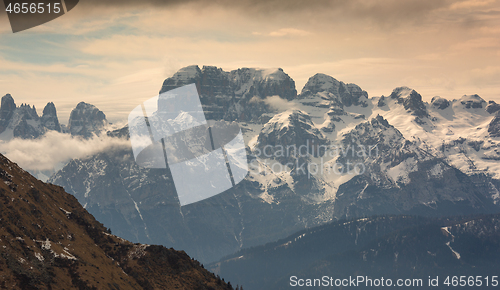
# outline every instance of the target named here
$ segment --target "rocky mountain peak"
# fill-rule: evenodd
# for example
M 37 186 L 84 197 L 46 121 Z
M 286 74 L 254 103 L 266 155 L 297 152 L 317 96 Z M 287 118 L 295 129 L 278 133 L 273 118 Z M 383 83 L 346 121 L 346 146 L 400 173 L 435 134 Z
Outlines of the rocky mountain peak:
M 394 150 L 399 147 L 404 139 L 403 135 L 386 120 L 382 115 L 378 115 L 375 117 L 368 121 L 359 124 L 350 132 L 344 135 L 342 139 L 344 144 L 354 144 L 375 145 L 386 148 L 389 151 Z
M 500 111 L 497 111 L 494 119 L 489 123 L 488 127 L 488 131 L 491 137 L 500 137 Z
M 4 131 L 6 128 L 16 108 L 16 105 L 13 98 L 10 94 L 6 94 L 6 95 L 2 97 L 1 101 L 0 110 L 0 133 Z
M 393 99 L 402 99 L 408 96 L 408 95 L 414 90 L 410 88 L 405 86 L 400 86 L 402 87 L 398 87 L 393 90 L 389 97 Z
M 72 111 L 68 123 L 68 129 L 72 136 L 81 136 L 85 138 L 91 138 L 94 134 L 99 135 L 103 128 L 107 123 L 105 114 L 96 107 L 94 105 L 83 102 L 80 102 Z
M 486 106 L 486 111 L 491 114 L 496 113 L 494 112 L 500 111 L 500 104 L 498 104 L 494 101 L 490 101 L 487 103 L 489 103 L 487 107 Z
M 276 130 L 280 131 L 288 127 L 294 127 L 301 126 L 308 129 L 312 129 L 314 126 L 309 115 L 301 110 L 291 110 L 278 114 L 271 119 L 263 128 L 261 132 L 266 134 Z M 321 134 L 319 131 L 318 129 L 318 133 Z
M 159 93 L 165 92 L 187 84 L 195 83 L 199 84 L 201 78 L 202 72 L 198 66 L 199 65 L 193 65 L 182 68 L 176 72 L 172 77 L 168 78 L 164 81 Z
M 196 83 L 200 91 L 201 97 L 228 96 L 236 95 L 240 98 L 245 96 L 252 97 L 256 95 L 262 98 L 269 96 L 278 95 L 283 98 L 287 99 L 291 99 L 296 96 L 295 83 L 281 68 L 273 69 L 243 68 L 227 72 L 215 66 L 203 66 L 201 70 L 197 65 L 185 67 L 181 69 L 170 78 L 165 80 L 160 93 L 191 83 Z
M 422 100 L 422 96 L 414 90 L 410 88 L 406 87 L 399 87 L 394 89 L 390 96 L 393 99 L 397 99 L 398 103 L 402 103 L 405 109 L 410 112 L 414 115 L 418 117 L 428 117 L 429 115 L 426 108 L 425 104 Z
M 43 111 L 43 116 L 57 116 L 56 108 L 53 102 L 48 102 Z
M 387 105 L 385 101 L 385 97 L 386 98 L 383 94 L 379 99 L 377 103 L 378 108 L 379 107 L 383 107 Z
M 450 106 L 450 102 L 446 99 L 438 96 L 436 96 L 432 98 L 431 103 L 432 106 L 438 109 L 443 110 L 449 107 Z
M 210 76 L 215 77 L 220 79 L 223 78 L 227 78 L 229 72 L 225 72 L 222 68 L 219 68 L 215 66 L 210 66 L 204 65 L 200 71 L 199 72 L 200 75 L 205 77 L 206 76 Z M 198 70 L 196 70 L 196 66 L 195 66 L 189 70 L 193 71 L 192 75 L 193 74 L 194 75 L 198 74 Z
M 467 109 L 474 108 L 482 108 L 486 105 L 486 101 L 476 94 L 472 95 L 463 95 L 459 100 L 462 105 Z
M 240 120 L 253 120 L 269 110 L 265 105 L 249 101 L 255 97 L 261 100 L 265 99 L 266 97 L 278 95 L 282 98 L 290 100 L 295 98 L 297 94 L 294 81 L 281 69 L 270 69 L 242 68 L 228 72 L 220 68 L 213 66 L 203 66 L 201 70 L 197 65 L 182 68 L 171 77 L 166 79 L 163 83 L 160 93 L 168 91 L 184 85 L 195 83 L 198 89 L 200 95 L 200 99 L 207 119 L 219 120 L 224 119 L 229 121 Z
M 380 125 L 387 128 L 393 128 L 393 126 L 389 124 L 387 120 L 382 117 L 384 116 L 378 115 L 370 121 L 373 127 L 374 126 Z
M 228 77 L 229 74 L 221 69 L 214 66 L 203 66 L 203 67 L 196 81 L 202 98 L 215 98 L 218 96 L 231 95 L 230 84 Z
M 277 95 L 284 99 L 292 100 L 297 97 L 297 92 L 295 88 L 295 83 L 291 77 L 280 68 L 267 69 L 251 68 L 239 68 L 241 69 L 234 70 L 229 73 L 229 78 L 236 95 L 248 101 L 252 97 L 256 96 L 262 99 L 271 96 Z
M 289 76 L 284 72 L 282 68 L 279 68 L 275 69 L 267 70 L 266 80 L 267 79 L 272 79 L 283 80 L 289 78 Z
M 413 90 L 409 96 L 403 101 L 403 104 L 406 110 L 408 110 L 413 111 L 415 115 L 420 116 L 428 116 L 425 105 L 422 100 L 422 96 L 415 91 Z
M 411 157 L 418 158 L 420 154 L 419 151 L 413 143 L 406 139 L 400 131 L 389 123 L 383 116 L 378 115 L 368 121 L 359 124 L 351 131 L 343 136 L 341 141 L 344 147 L 352 150 L 356 153 L 354 148 L 362 148 L 366 154 L 359 155 L 355 154 L 348 154 L 339 157 L 338 161 L 344 164 L 349 160 L 357 160 L 366 164 L 367 169 L 374 165 L 376 168 L 369 169 L 378 174 L 380 171 L 379 165 L 385 163 L 390 162 L 392 167 Z M 377 160 L 375 163 L 373 160 Z
M 16 107 L 16 105 L 12 96 L 10 95 L 12 94 L 7 94 L 1 98 L 1 109 L 2 111 L 7 110 L 14 110 Z
M 48 102 L 43 111 L 43 114 L 41 118 L 41 122 L 44 127 L 50 130 L 54 130 L 60 132 L 61 132 L 61 127 L 58 120 L 56 108 L 53 102 Z
M 11 127 L 13 127 L 13 137 L 19 137 L 25 139 L 32 139 L 38 137 L 44 133 L 44 128 L 40 125 L 39 121 L 39 117 L 34 106 L 32 107 L 28 104 L 21 104 L 14 112 L 11 123 Z
M 32 108 L 31 105 L 23 103 L 23 104 L 20 105 L 18 109 L 18 114 L 22 115 L 25 119 L 32 120 L 30 119 L 35 119 L 35 120 L 39 118 L 38 114 L 34 105 Z
M 337 106 L 341 107 L 346 106 L 348 107 L 353 105 L 365 107 L 368 105 L 368 94 L 355 84 L 351 83 L 347 84 L 340 82 L 334 78 L 325 74 L 318 73 L 309 79 L 302 91 L 299 98 L 310 98 L 319 94 L 328 97 L 331 101 L 333 106 Z
M 263 98 L 277 95 L 284 99 L 291 100 L 297 98 L 297 92 L 295 88 L 295 83 L 291 77 L 287 74 L 280 68 L 277 69 L 257 70 L 255 72 L 258 76 L 254 84 L 255 90 L 260 97 Z
M 61 131 L 61 128 L 57 116 L 55 107 L 53 103 L 48 103 L 43 111 L 43 115 L 40 119 L 35 106 L 23 103 L 17 108 L 11 95 L 8 94 L 2 98 L 2 106 L 0 109 L 0 133 L 4 134 L 4 139 L 7 140 L 16 137 L 26 139 L 31 139 L 36 138 L 44 134 L 47 129 Z
M 330 92 L 334 94 L 338 92 L 338 87 L 340 86 L 340 82 L 334 78 L 328 75 L 321 73 L 317 73 L 309 79 L 302 90 L 301 95 L 305 97 L 306 96 L 314 94 L 321 92 Z
M 307 153 L 314 154 L 313 147 L 323 145 L 328 143 L 328 141 L 318 128 L 315 127 L 309 115 L 301 110 L 290 110 L 274 116 L 262 129 L 257 140 L 257 147 L 261 149 L 266 154 L 265 148 L 268 147 L 268 152 L 285 148 L 292 145 L 299 149 L 302 146 L 307 149 Z M 284 158 L 276 158 L 283 162 L 287 162 L 298 156 L 284 156 Z M 318 149 L 314 150 L 317 154 Z M 263 156 L 267 158 L 271 156 Z

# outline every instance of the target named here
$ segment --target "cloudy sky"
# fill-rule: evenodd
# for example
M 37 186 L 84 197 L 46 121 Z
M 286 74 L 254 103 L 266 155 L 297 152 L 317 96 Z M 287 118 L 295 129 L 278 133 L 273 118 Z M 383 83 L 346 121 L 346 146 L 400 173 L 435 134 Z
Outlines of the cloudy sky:
M 10 92 L 18 103 L 36 104 L 39 114 L 48 100 L 55 103 L 62 123 L 67 123 L 70 111 L 80 100 L 92 103 L 105 112 L 111 122 L 125 120 L 131 109 L 141 102 L 156 95 L 163 81 L 181 67 L 193 64 L 218 66 L 228 70 L 244 67 L 280 67 L 294 79 L 299 93 L 309 77 L 319 72 L 328 74 L 342 81 L 358 84 L 372 96 L 387 95 L 397 86 L 409 86 L 419 91 L 428 102 L 435 94 L 451 99 L 467 94 L 477 93 L 485 99 L 500 101 L 500 1 L 480 0 L 451 1 L 441 0 L 385 0 L 379 1 L 275 0 L 241 1 L 225 0 L 174 0 L 166 1 L 80 0 L 80 4 L 67 14 L 39 27 L 13 34 L 5 13 L 0 13 L 0 96 Z

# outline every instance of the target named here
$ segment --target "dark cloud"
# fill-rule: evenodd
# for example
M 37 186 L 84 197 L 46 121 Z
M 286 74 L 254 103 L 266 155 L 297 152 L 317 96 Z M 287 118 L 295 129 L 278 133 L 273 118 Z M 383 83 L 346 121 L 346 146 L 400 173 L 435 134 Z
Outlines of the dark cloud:
M 138 1 L 126 0 L 87 0 L 80 3 L 86 6 L 129 7 L 156 7 L 160 8 L 165 7 L 174 7 L 184 5 L 192 5 L 197 6 L 201 9 L 208 7 L 219 7 L 225 9 L 235 9 L 242 13 L 248 14 L 252 16 L 267 16 L 286 14 L 294 15 L 311 12 L 318 12 L 329 14 L 333 17 L 350 18 L 362 18 L 371 19 L 380 22 L 388 22 L 404 20 L 411 20 L 425 17 L 431 12 L 437 9 L 449 6 L 454 1 L 448 0 L 388 0 L 376 1 L 354 0 L 349 1 L 341 0 L 214 0 L 210 1 L 204 0 L 142 0 Z
M 202 11 L 207 8 L 216 8 L 225 9 L 261 21 L 272 21 L 273 15 L 281 21 L 286 20 L 300 22 L 316 22 L 353 24 L 353 20 L 362 23 L 371 23 L 389 28 L 405 24 L 413 25 L 436 21 L 436 16 L 434 12 L 444 8 L 448 8 L 458 1 L 450 0 L 385 0 L 377 1 L 355 0 L 346 1 L 342 0 L 208 0 L 86 0 L 82 0 L 71 13 L 93 13 L 99 10 L 108 9 L 112 10 L 131 9 L 165 9 L 185 6 L 191 9 L 198 9 Z M 6 14 L 0 13 L 0 18 Z

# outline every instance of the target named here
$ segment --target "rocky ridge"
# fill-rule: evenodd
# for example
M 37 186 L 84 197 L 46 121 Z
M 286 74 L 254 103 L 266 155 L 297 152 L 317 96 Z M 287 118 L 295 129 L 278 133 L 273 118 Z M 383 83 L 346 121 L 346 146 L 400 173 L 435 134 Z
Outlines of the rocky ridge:
M 114 235 L 83 208 L 73 196 L 67 193 L 60 187 L 44 183 L 36 179 L 0 154 L 0 221 L 0 287 L 7 289 L 233 289 L 230 284 L 223 281 L 204 269 L 202 265 L 181 252 L 159 246 L 132 243 Z
M 106 127 L 107 121 L 104 113 L 91 104 L 80 102 L 72 111 L 68 123 L 68 131 L 65 130 L 65 126 L 59 123 L 56 107 L 53 102 L 47 103 L 43 110 L 42 116 L 39 116 L 34 106 L 27 104 L 16 105 L 13 98 L 10 94 L 6 94 L 1 100 L 0 111 L 0 140 L 8 141 L 14 138 L 31 139 L 39 138 L 49 131 L 54 131 L 62 133 L 69 133 L 74 136 L 79 136 L 85 138 L 90 138 L 95 135 L 99 135 Z
M 296 98 L 297 94 L 294 81 L 280 68 L 266 70 L 262 69 L 246 68 L 226 72 L 219 68 L 212 66 L 204 66 L 200 69 L 197 65 L 185 67 L 181 69 L 171 77 L 166 79 L 161 87 L 160 94 L 175 88 L 188 84 L 195 83 L 199 91 L 200 97 L 207 119 L 234 121 L 234 120 L 245 121 L 251 120 L 256 121 L 262 114 L 271 111 L 270 107 L 261 101 L 267 97 L 276 96 L 288 100 Z

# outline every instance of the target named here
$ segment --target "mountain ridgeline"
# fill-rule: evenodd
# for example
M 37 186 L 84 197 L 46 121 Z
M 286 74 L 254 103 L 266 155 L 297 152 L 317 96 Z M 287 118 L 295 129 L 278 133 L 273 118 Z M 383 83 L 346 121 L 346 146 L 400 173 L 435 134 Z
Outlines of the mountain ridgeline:
M 41 116 L 38 115 L 35 107 L 27 104 L 16 105 L 14 99 L 9 93 L 1 98 L 0 113 L 0 140 L 8 141 L 13 138 L 32 139 L 38 138 L 42 136 L 47 132 L 52 131 L 63 133 L 68 133 L 74 136 L 79 136 L 85 138 L 90 138 L 94 135 L 99 135 L 107 123 L 105 114 L 93 105 L 81 101 L 72 111 L 67 126 L 60 124 L 57 114 L 56 108 L 54 102 L 49 102 L 44 108 Z
M 5 289 L 163 289 L 233 289 L 231 285 L 204 269 L 202 265 L 182 252 L 160 246 L 132 243 L 114 235 L 79 204 L 75 197 L 65 192 L 61 187 L 41 182 L 0 154 L 0 288 Z

